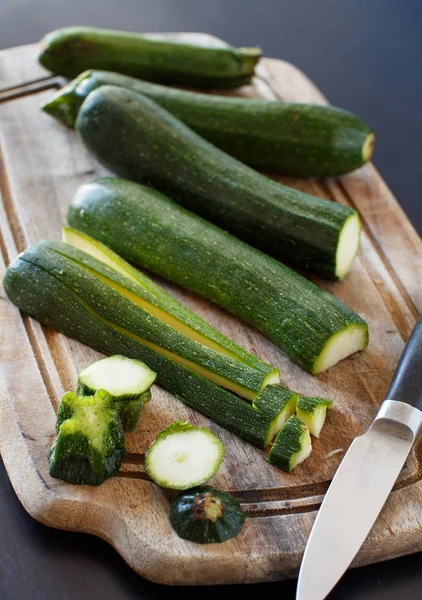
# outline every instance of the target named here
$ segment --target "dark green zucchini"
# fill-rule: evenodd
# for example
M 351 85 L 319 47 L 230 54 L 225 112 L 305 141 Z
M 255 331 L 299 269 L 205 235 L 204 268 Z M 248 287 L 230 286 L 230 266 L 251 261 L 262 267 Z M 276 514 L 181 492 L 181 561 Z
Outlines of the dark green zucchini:
M 271 420 L 267 415 L 255 409 L 248 403 L 179 363 L 175 362 L 153 348 L 145 345 L 145 340 L 133 332 L 131 317 L 126 324 L 127 328 L 112 321 L 113 314 L 107 318 L 97 312 L 101 306 L 107 306 L 111 298 L 102 285 L 94 289 L 86 286 L 87 280 L 81 270 L 80 282 L 67 280 L 59 271 L 67 269 L 69 261 L 59 264 L 55 259 L 53 269 L 46 259 L 51 259 L 49 244 L 57 245 L 59 243 L 43 242 L 32 246 L 17 257 L 7 270 L 3 282 L 4 288 L 10 300 L 24 312 L 41 322 L 107 355 L 120 354 L 143 361 L 158 374 L 157 383 L 172 393 L 186 405 L 202 413 L 218 424 L 261 449 L 265 447 Z
M 298 394 L 278 384 L 266 386 L 253 401 L 253 406 L 257 409 L 262 411 L 272 419 L 272 425 L 268 433 L 268 437 L 267 442 L 270 443 L 284 424 L 295 411 L 297 402 L 300 397 Z
M 367 326 L 359 316 L 337 299 L 278 262 L 181 207 L 158 192 L 125 180 L 104 178 L 82 186 L 78 191 L 69 209 L 68 220 L 72 226 L 97 238 L 130 262 L 144 267 L 218 304 L 257 328 L 277 344 L 300 366 L 311 373 L 321 372 L 353 353 L 366 347 L 368 341 Z M 74 236 L 64 238 L 84 250 L 83 242 Z
M 99 485 L 106 479 L 117 472 L 125 455 L 123 432 L 118 414 L 114 407 L 112 397 L 104 390 L 99 390 L 92 396 L 80 397 L 72 392 L 67 392 L 63 397 L 58 410 L 56 425 L 56 438 L 48 453 L 50 475 L 74 484 L 82 484 Z
M 145 95 L 167 110 L 203 137 L 239 160 L 259 170 L 302 177 L 325 177 L 341 175 L 359 168 L 371 158 L 374 142 L 374 133 L 361 119 L 347 111 L 331 106 L 291 103 L 203 94 L 154 84 L 116 73 L 104 71 L 86 71 L 60 90 L 41 108 L 68 126 L 73 127 L 81 104 L 91 91 L 104 85 L 115 85 Z
M 104 86 L 90 93 L 81 106 L 76 125 L 86 145 L 103 164 L 125 178 L 148 184 L 162 191 L 187 208 L 220 225 L 251 244 L 280 257 L 285 257 L 296 264 L 332 278 L 342 279 L 346 276 L 358 251 L 361 225 L 358 213 L 349 207 L 300 192 L 271 180 L 226 154 L 202 138 L 165 110 L 146 97 L 115 86 Z
M 203 544 L 223 542 L 238 535 L 242 529 L 245 519 L 245 514 L 236 498 L 227 492 L 221 492 L 209 486 L 204 486 L 191 489 L 178 495 L 172 500 L 170 508 L 170 522 L 173 528 L 180 537 L 189 541 Z
M 325 422 L 327 410 L 333 405 L 332 401 L 319 397 L 300 397 L 297 403 L 296 410 L 297 417 L 307 426 L 311 434 L 318 438 Z
M 222 43 L 220 47 L 195 44 L 126 32 L 87 27 L 66 27 L 49 32 L 40 42 L 39 62 L 47 69 L 57 74 L 70 78 L 75 77 L 87 69 L 104 69 L 156 82 L 193 86 L 204 88 L 234 88 L 249 83 L 254 75 L 254 69 L 262 54 L 260 48 L 236 48 Z

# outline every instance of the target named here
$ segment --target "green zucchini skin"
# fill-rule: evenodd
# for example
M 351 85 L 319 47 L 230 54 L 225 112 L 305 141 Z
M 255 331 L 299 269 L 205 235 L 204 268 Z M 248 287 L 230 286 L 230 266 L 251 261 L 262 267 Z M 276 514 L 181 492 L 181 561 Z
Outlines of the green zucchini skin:
M 357 212 L 346 206 L 306 194 L 275 182 L 226 154 L 202 138 L 165 110 L 146 97 L 115 86 L 103 86 L 90 93 L 81 106 L 76 123 L 76 127 L 88 149 L 106 166 L 122 177 L 153 186 L 194 212 L 230 231 L 251 244 L 271 254 L 288 259 L 298 265 L 331 278 L 337 278 L 337 254 L 342 232 L 351 217 L 358 218 Z
M 227 45 L 220 47 L 204 46 L 169 40 L 157 39 L 135 33 L 86 27 L 65 27 L 51 32 L 42 39 L 38 60 L 46 69 L 69 78 L 75 77 L 87 69 L 104 69 L 152 81 L 171 84 L 188 85 L 204 88 L 230 89 L 249 83 L 254 73 L 254 69 L 262 54 L 260 48 L 237 48 Z
M 33 246 L 20 255 L 7 269 L 3 282 L 4 288 L 10 300 L 21 310 L 42 323 L 107 355 L 120 354 L 143 361 L 158 374 L 157 383 L 173 394 L 186 405 L 200 412 L 218 424 L 259 448 L 265 448 L 268 430 L 271 425 L 271 419 L 264 414 L 256 410 L 248 403 L 194 372 L 145 346 L 131 336 L 129 331 L 100 316 L 96 311 L 99 304 L 108 302 L 108 297 L 91 295 L 92 306 L 79 295 L 80 288 L 73 289 L 54 275 L 35 263 L 43 247 L 38 244 L 38 250 Z
M 281 102 L 271 102 L 261 99 L 251 99 L 203 94 L 155 84 L 112 72 L 91 70 L 83 73 L 57 93 L 42 108 L 69 127 L 74 127 L 80 106 L 90 92 L 104 85 L 115 85 L 146 96 L 167 110 L 200 135 L 238 160 L 259 170 L 301 177 L 326 177 L 342 175 L 360 167 L 370 159 L 373 149 L 373 132 L 360 118 L 345 110 L 330 106 Z
M 202 544 L 215 543 L 220 543 L 239 535 L 245 520 L 245 514 L 236 498 L 229 493 L 219 491 L 209 486 L 193 488 L 178 495 L 172 500 L 170 508 L 170 522 L 173 528 L 180 537 L 189 541 Z
M 114 178 L 102 178 L 80 187 L 69 208 L 68 219 L 70 225 L 98 239 L 130 262 L 143 267 L 216 303 L 255 327 L 279 346 L 290 358 L 304 369 L 312 373 L 316 371 L 318 360 L 327 343 L 338 333 L 353 325 L 362 329 L 367 345 L 367 325 L 358 315 L 340 301 L 280 263 L 181 207 L 158 192 L 131 182 Z
M 312 448 L 311 440 L 308 428 L 296 415 L 292 415 L 286 422 L 278 434 L 272 446 L 267 460 L 272 464 L 280 468 L 286 472 L 290 472 L 303 460 L 303 456 L 298 463 L 298 456 L 306 451 L 305 459 L 309 454 Z
M 98 485 L 118 471 L 125 455 L 123 432 L 118 414 L 114 407 L 112 397 L 104 390 L 98 390 L 94 396 L 81 398 L 72 392 L 67 392 L 63 397 L 58 410 L 56 425 L 56 438 L 48 453 L 49 468 L 51 477 L 59 478 L 73 484 L 81 484 Z M 104 433 L 99 440 L 95 440 L 90 437 L 89 432 L 80 427 L 76 419 L 80 410 L 86 408 L 91 413 L 90 426 L 94 433 L 97 426 L 104 426 Z

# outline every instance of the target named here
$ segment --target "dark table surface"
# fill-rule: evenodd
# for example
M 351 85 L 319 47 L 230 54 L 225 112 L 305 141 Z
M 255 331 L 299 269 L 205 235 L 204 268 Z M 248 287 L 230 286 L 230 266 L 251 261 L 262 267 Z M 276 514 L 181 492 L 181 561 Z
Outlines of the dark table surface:
M 161 31 L 201 31 L 216 35 L 235 45 L 261 45 L 266 55 L 290 61 L 307 73 L 333 103 L 353 111 L 369 122 L 376 132 L 377 140 L 374 162 L 418 231 L 422 232 L 422 208 L 419 188 L 422 130 L 422 3 L 418 0 L 259 0 L 32 0 L 0 0 L 0 49 L 37 41 L 44 33 L 60 26 L 82 24 L 144 32 Z M 37 523 L 26 514 L 15 495 L 4 468 L 0 462 L 0 600 L 146 599 L 167 599 L 175 595 L 190 600 L 201 594 L 203 598 L 215 598 L 222 588 L 170 588 L 150 583 L 135 574 L 106 542 L 90 536 L 52 530 Z M 422 553 L 380 564 L 349 571 L 331 595 L 329 600 L 420 600 L 422 596 Z M 242 595 L 271 594 L 289 600 L 294 598 L 296 582 L 287 582 L 230 588 L 232 592 Z

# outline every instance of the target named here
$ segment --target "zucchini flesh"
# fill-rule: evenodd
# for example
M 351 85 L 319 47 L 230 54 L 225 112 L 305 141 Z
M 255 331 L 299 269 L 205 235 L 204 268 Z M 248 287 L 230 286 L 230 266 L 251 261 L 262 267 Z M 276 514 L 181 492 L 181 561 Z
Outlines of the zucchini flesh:
M 79 249 L 105 264 L 133 282 L 145 288 L 148 294 L 141 298 L 133 294 L 128 289 L 124 292 L 127 297 L 158 318 L 185 335 L 201 344 L 217 351 L 252 367 L 262 371 L 266 374 L 265 384 L 275 383 L 279 381 L 279 371 L 243 349 L 221 334 L 205 321 L 178 302 L 169 294 L 147 277 L 128 263 L 102 243 L 79 231 L 65 226 L 62 231 L 62 237 L 63 241 Z
M 267 443 L 271 442 L 284 424 L 295 411 L 297 402 L 300 397 L 298 394 L 280 385 L 269 385 L 260 392 L 253 402 L 253 406 L 266 414 L 272 419 L 271 426 L 268 433 Z
M 296 412 L 297 416 L 308 428 L 311 434 L 317 438 L 319 438 L 320 433 L 325 422 L 327 410 L 332 406 L 332 402 L 324 398 L 316 397 L 301 397 L 297 403 Z
M 149 389 L 155 380 L 157 375 L 145 363 L 119 355 L 115 355 L 96 361 L 90 365 L 80 373 L 78 381 L 78 388 L 82 395 L 89 395 L 100 389 L 104 389 L 112 396 L 114 400 L 130 400 L 139 399 L 142 394 Z
M 74 484 L 82 484 L 99 485 L 106 479 L 117 472 L 125 456 L 124 443 L 124 438 L 118 414 L 114 408 L 112 398 L 105 390 L 99 390 L 94 396 L 80 397 L 71 392 L 65 394 L 59 407 L 56 424 L 56 438 L 48 453 L 50 475 Z
M 45 269 L 74 290 L 84 299 L 93 306 L 101 316 L 126 330 L 133 332 L 146 346 L 189 368 L 244 397 L 251 400 L 266 384 L 266 373 L 207 347 L 185 336 L 151 314 L 137 300 L 148 295 L 145 289 L 133 284 L 110 268 L 83 252 L 60 242 L 50 242 L 44 241 L 29 248 L 25 253 L 26 258 Z
M 78 114 L 76 126 L 85 144 L 101 163 L 122 177 L 150 185 L 168 195 L 185 207 L 230 231 L 242 239 L 271 254 L 287 258 L 299 266 L 334 279 L 342 279 L 346 274 L 343 269 L 352 263 L 359 246 L 360 219 L 357 212 L 349 207 L 295 190 L 269 179 L 228 155 L 205 140 L 164 109 L 146 97 L 122 88 L 106 85 L 91 92 L 83 103 Z M 341 234 L 352 215 L 356 225 L 346 237 Z M 348 240 L 339 249 L 339 242 Z M 336 262 L 341 254 L 341 265 Z
M 224 447 L 220 440 L 208 429 L 193 426 L 185 422 L 176 421 L 157 436 L 147 450 L 145 457 L 145 469 L 150 478 L 161 487 L 169 489 L 185 490 L 204 483 L 210 479 L 218 470 L 222 461 L 224 453 Z
M 137 425 L 143 405 L 151 400 L 151 394 L 149 390 L 157 375 L 145 363 L 119 355 L 115 355 L 96 361 L 81 372 L 78 379 L 77 392 L 78 396 L 89 396 L 101 389 L 106 390 L 113 398 L 114 406 L 118 413 L 125 431 L 133 431 Z
M 291 472 L 295 467 L 306 459 L 310 454 L 312 450 L 312 445 L 308 427 L 295 415 L 292 415 L 280 430 L 275 440 L 268 457 L 269 462 L 287 472 Z
M 202 544 L 213 543 L 220 543 L 232 538 L 239 534 L 245 521 L 245 514 L 236 498 L 229 493 L 216 490 L 208 485 L 191 489 L 178 495 L 172 500 L 170 508 L 170 522 L 173 528 L 180 537 L 189 541 Z
M 361 119 L 347 111 L 330 106 L 281 102 L 271 102 L 261 99 L 251 99 L 203 94 L 155 84 L 112 72 L 91 70 L 83 73 L 55 94 L 42 108 L 48 113 L 69 127 L 74 127 L 80 106 L 90 92 L 104 85 L 115 85 L 149 97 L 203 137 L 237 159 L 259 170 L 301 177 L 327 177 L 340 175 L 361 167 L 371 158 L 374 145 L 374 133 Z
M 261 50 L 257 48 L 237 48 L 224 44 L 220 47 L 213 47 L 154 38 L 135 33 L 86 27 L 65 27 L 51 32 L 42 39 L 38 60 L 46 68 L 57 74 L 71 78 L 90 68 L 105 69 L 153 81 L 193 86 L 228 89 L 249 83 L 254 73 L 254 68 L 261 56 Z
M 304 369 L 314 374 L 320 373 L 347 356 L 365 348 L 368 342 L 367 325 L 357 314 L 340 301 L 272 258 L 262 253 L 194 214 L 184 209 L 157 191 L 128 181 L 114 178 L 102 178 L 80 187 L 69 208 L 68 221 L 72 226 L 100 240 L 130 262 L 139 265 L 216 303 L 255 327 L 285 351 L 291 359 Z
M 42 245 L 38 244 L 17 257 L 7 270 L 3 282 L 4 288 L 9 298 L 17 307 L 43 324 L 59 331 L 107 355 L 120 354 L 146 362 L 157 374 L 157 383 L 172 393 L 186 405 L 200 412 L 225 428 L 259 448 L 265 448 L 268 430 L 271 425 L 271 419 L 263 413 L 255 409 L 248 403 L 182 365 L 171 360 L 143 344 L 143 340 L 131 332 L 102 317 L 78 292 L 67 285 L 54 274 L 50 273 L 35 263 L 36 255 L 42 253 Z M 96 306 L 108 298 L 97 295 L 94 302 Z

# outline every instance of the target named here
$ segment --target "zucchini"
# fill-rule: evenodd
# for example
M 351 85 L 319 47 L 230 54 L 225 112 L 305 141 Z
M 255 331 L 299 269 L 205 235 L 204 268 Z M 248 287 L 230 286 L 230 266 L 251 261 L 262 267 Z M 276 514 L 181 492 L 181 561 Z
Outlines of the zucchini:
M 186 422 L 176 421 L 166 429 L 159 433 L 147 450 L 145 457 L 145 471 L 158 486 L 168 489 L 185 490 L 204 483 L 210 479 L 219 469 L 224 455 L 224 447 L 220 440 L 207 428 L 196 427 Z
M 307 426 L 311 434 L 317 438 L 319 438 L 320 433 L 325 422 L 327 410 L 332 406 L 332 402 L 324 398 L 316 397 L 300 397 L 297 403 L 296 410 L 297 417 Z
M 345 110 L 330 106 L 281 102 L 269 102 L 263 99 L 252 99 L 204 94 L 159 85 L 111 72 L 90 70 L 83 73 L 55 94 L 42 108 L 48 113 L 69 127 L 74 127 L 80 106 L 91 91 L 104 85 L 115 85 L 149 97 L 206 139 L 237 159 L 259 170 L 301 177 L 327 177 L 341 175 L 359 168 L 371 159 L 375 138 L 372 131 L 360 118 Z
M 149 390 L 156 378 L 157 374 L 148 367 L 145 363 L 119 355 L 114 355 L 109 357 L 95 361 L 80 373 L 78 380 L 78 387 L 77 392 L 81 395 L 89 395 L 94 393 L 100 389 L 104 389 L 112 396 L 115 401 L 139 399 L 143 393 Z
M 253 402 L 253 406 L 266 414 L 272 419 L 270 428 L 268 434 L 267 443 L 270 443 L 284 424 L 295 411 L 297 402 L 300 397 L 298 394 L 280 385 L 269 385 L 260 392 Z
M 3 283 L 7 296 L 18 308 L 43 324 L 59 331 L 107 355 L 120 354 L 143 361 L 157 373 L 157 383 L 173 394 L 186 405 L 200 412 L 225 428 L 259 448 L 264 448 L 272 419 L 248 403 L 183 365 L 172 360 L 151 346 L 145 346 L 145 340 L 129 329 L 119 325 L 99 314 L 98 307 L 109 303 L 109 295 L 102 285 L 95 292 L 87 286 L 86 279 L 83 286 L 73 283 L 65 282 L 63 277 L 59 277 L 59 272 L 64 267 L 57 264 L 55 269 L 47 268 L 45 257 L 48 251 L 48 243 L 44 242 L 31 246 L 11 263 L 6 271 Z M 130 313 L 127 326 L 131 326 Z
M 265 385 L 279 381 L 279 371 L 235 344 L 194 313 L 177 301 L 149 278 L 133 267 L 102 243 L 79 231 L 65 226 L 62 231 L 63 241 L 83 251 L 146 290 L 142 298 L 150 303 L 145 306 L 148 311 L 181 333 L 203 345 L 264 373 L 265 377 L 264 381 Z
M 80 373 L 77 386 L 77 395 L 82 396 L 90 396 L 100 389 L 104 389 L 111 395 L 125 431 L 133 431 L 138 421 L 143 405 L 151 400 L 151 394 L 149 390 L 157 375 L 145 363 L 119 355 L 114 355 L 94 362 Z
M 82 484 L 99 485 L 106 479 L 117 472 L 125 455 L 123 432 L 117 412 L 114 408 L 112 397 L 104 390 L 99 390 L 92 396 L 80 397 L 72 392 L 67 392 L 62 398 L 57 415 L 56 428 L 57 436 L 48 453 L 49 470 L 52 477 L 59 478 L 73 484 Z
M 254 69 L 262 54 L 261 48 L 236 48 L 225 44 L 220 47 L 199 45 L 166 39 L 159 39 L 135 33 L 86 27 L 64 27 L 48 33 L 41 41 L 38 59 L 42 66 L 56 74 L 70 78 L 75 77 L 87 69 L 103 69 L 118 72 L 152 81 L 206 88 L 230 89 L 249 83 L 254 75 Z
M 220 543 L 239 535 L 245 520 L 245 514 L 236 498 L 232 494 L 219 491 L 209 486 L 204 486 L 191 489 L 180 494 L 173 499 L 170 506 L 170 523 L 178 536 L 189 541 L 202 544 L 215 543 Z
M 291 472 L 295 467 L 306 459 L 310 454 L 312 450 L 312 445 L 308 427 L 295 415 L 292 415 L 286 422 L 279 432 L 271 448 L 268 458 L 269 462 L 287 472 Z
M 103 86 L 90 93 L 81 106 L 75 125 L 87 147 L 99 161 L 122 177 L 150 185 L 167 194 L 181 204 L 270 254 L 286 258 L 298 265 L 334 279 L 343 279 L 350 269 L 359 247 L 361 225 L 359 216 L 355 209 L 292 189 L 268 178 L 226 154 L 202 138 L 160 106 L 144 96 L 116 86 Z
M 358 315 L 340 301 L 285 266 L 181 207 L 155 190 L 116 178 L 102 178 L 80 187 L 69 208 L 68 219 L 70 225 L 102 241 L 130 262 L 139 265 L 216 303 L 255 327 L 284 350 L 289 357 L 304 369 L 314 374 L 322 372 L 351 354 L 365 348 L 368 342 L 367 325 Z M 75 238 L 72 243 L 84 250 L 83 242 Z

